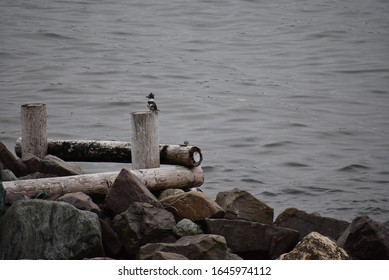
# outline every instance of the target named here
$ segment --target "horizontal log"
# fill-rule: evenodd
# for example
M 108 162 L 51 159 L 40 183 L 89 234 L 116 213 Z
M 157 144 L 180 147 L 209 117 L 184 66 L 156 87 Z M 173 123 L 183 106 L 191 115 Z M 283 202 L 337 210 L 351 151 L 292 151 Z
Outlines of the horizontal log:
M 66 193 L 79 192 L 83 192 L 89 195 L 106 195 L 116 178 L 119 172 L 106 172 L 102 173 L 88 174 L 71 176 L 24 180 L 2 182 L 6 194 L 5 198 L 7 203 L 12 203 L 17 200 L 29 198 L 33 198 L 40 194 L 44 193 L 46 199 L 55 199 Z M 163 166 L 159 168 L 131 170 L 130 171 L 141 180 L 150 191 L 156 191 L 173 188 L 186 189 L 194 187 L 198 187 L 202 185 L 204 181 L 203 169 L 200 167 L 189 168 L 180 166 Z
M 85 140 L 58 140 L 48 139 L 48 154 L 54 155 L 66 161 L 72 161 L 76 162 L 80 161 L 89 162 L 116 162 L 131 163 L 131 145 L 129 142 L 121 141 L 107 141 Z M 195 167 L 200 165 L 202 161 L 202 156 L 201 151 L 197 146 L 181 145 L 174 145 L 160 144 L 160 163 L 163 164 L 180 165 L 190 167 Z M 18 138 L 15 145 L 15 152 L 17 156 L 21 157 L 21 138 Z

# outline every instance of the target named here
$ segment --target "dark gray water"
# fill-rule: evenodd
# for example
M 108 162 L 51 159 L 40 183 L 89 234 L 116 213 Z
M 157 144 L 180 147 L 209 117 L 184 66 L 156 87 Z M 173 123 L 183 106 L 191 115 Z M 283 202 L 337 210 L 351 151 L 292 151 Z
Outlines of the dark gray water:
M 214 198 L 218 192 L 238 187 L 246 189 L 274 208 L 277 214 L 289 206 L 310 212 L 317 211 L 323 215 L 351 221 L 355 216 L 365 214 L 380 222 L 389 220 L 389 4 L 386 0 L 253 0 L 181 1 L 177 0 L 45 1 L 2 0 L 0 4 L 0 138 L 11 150 L 21 133 L 20 105 L 39 101 L 48 105 L 50 138 L 73 139 L 129 140 L 129 112 L 146 110 L 145 95 L 154 91 L 160 111 L 160 143 L 180 144 L 187 140 L 203 149 L 205 178 L 204 192 Z M 82 164 L 88 172 L 117 170 L 124 165 L 100 164 Z

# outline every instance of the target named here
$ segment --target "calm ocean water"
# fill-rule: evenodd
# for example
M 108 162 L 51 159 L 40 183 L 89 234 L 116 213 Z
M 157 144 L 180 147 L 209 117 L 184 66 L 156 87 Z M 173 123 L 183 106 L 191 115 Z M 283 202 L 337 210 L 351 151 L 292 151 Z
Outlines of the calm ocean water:
M 276 216 L 286 208 L 290 207 L 350 221 L 358 215 L 367 215 L 380 222 L 389 221 L 389 16 L 389 2 L 385 0 L 273 0 L 229 0 L 201 1 L 197 0 L 133 1 L 129 0 L 93 1 L 2 0 L 0 4 L 0 138 L 12 151 L 16 138 L 21 135 L 20 106 L 26 103 L 40 102 L 48 105 L 49 138 L 71 139 L 129 140 L 129 113 L 145 109 L 146 94 L 154 91 L 160 111 L 160 143 L 180 144 L 186 140 L 202 149 L 204 159 L 205 183 L 201 189 L 213 198 L 218 192 L 238 187 L 244 188 L 274 208 Z M 119 170 L 124 164 L 100 164 L 82 163 L 82 167 L 89 172 Z

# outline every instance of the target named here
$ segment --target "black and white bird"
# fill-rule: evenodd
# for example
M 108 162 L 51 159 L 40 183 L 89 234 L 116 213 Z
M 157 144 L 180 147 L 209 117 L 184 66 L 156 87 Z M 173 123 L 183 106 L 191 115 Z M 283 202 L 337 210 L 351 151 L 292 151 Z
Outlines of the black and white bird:
M 147 102 L 147 107 L 148 107 L 150 111 L 157 113 L 158 113 L 159 110 L 158 109 L 156 104 L 154 100 L 154 95 L 155 94 L 151 93 L 145 97 L 149 99 Z

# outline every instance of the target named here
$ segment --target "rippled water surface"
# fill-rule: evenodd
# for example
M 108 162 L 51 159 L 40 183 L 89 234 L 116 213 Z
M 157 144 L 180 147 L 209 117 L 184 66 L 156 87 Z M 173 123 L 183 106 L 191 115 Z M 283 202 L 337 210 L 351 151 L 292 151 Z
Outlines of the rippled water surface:
M 250 0 L 185 1 L 179 0 L 43 1 L 2 0 L 0 4 L 0 140 L 13 150 L 15 139 L 21 135 L 20 106 L 25 103 L 42 102 L 48 105 L 50 138 L 73 139 L 129 140 L 129 113 L 145 109 L 145 95 L 154 91 L 160 111 L 160 142 L 172 144 L 188 141 L 202 149 L 205 175 L 204 192 L 214 198 L 218 192 L 238 187 L 246 189 L 274 208 L 276 215 L 288 207 L 295 207 L 308 212 L 316 211 L 324 215 L 351 221 L 357 215 L 366 214 L 381 223 L 389 220 L 389 19 L 389 2 L 385 0 L 309 0 Z M 124 165 L 84 163 L 83 167 L 89 172 L 117 170 Z

